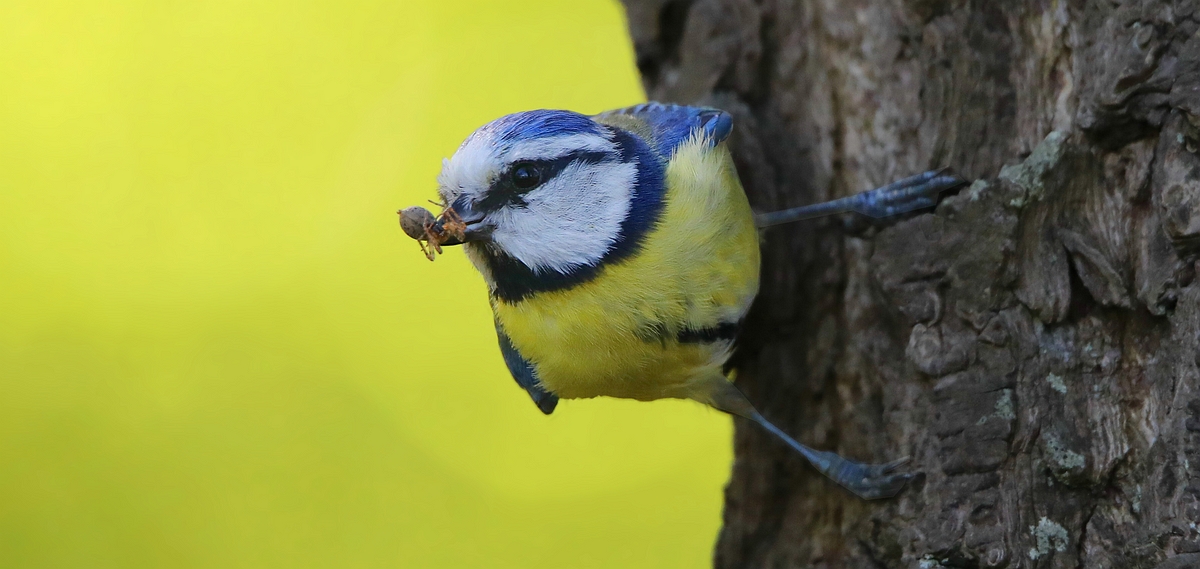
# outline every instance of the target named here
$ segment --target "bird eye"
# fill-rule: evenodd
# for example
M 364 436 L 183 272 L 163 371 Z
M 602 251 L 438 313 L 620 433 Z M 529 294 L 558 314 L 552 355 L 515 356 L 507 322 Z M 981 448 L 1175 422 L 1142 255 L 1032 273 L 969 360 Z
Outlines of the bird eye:
M 512 167 L 510 175 L 514 186 L 519 189 L 526 190 L 531 189 L 541 183 L 541 172 L 534 164 L 527 162 L 519 162 Z

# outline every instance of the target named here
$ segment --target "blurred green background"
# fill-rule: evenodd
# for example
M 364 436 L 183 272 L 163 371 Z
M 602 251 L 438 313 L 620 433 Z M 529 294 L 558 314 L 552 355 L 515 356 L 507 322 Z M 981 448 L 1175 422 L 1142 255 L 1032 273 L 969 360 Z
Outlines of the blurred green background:
M 430 264 L 399 230 L 394 210 L 433 198 L 440 160 L 477 126 L 507 112 L 543 107 L 595 112 L 643 100 L 620 7 L 614 0 L 301 2 L 230 0 L 198 1 L 0 1 L 0 567 L 695 567 L 708 566 L 731 456 L 729 419 L 685 402 L 566 401 L 545 418 L 508 376 L 496 347 L 483 283 L 457 250 Z

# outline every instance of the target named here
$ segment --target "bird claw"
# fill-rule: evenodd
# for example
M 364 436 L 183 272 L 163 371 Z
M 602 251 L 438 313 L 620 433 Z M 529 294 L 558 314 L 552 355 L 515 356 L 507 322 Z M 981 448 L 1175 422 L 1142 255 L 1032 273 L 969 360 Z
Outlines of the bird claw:
M 905 457 L 883 464 L 865 464 L 843 459 L 841 464 L 829 475 L 838 483 L 863 499 L 871 500 L 889 498 L 897 495 L 916 474 L 905 472 L 895 472 L 902 466 L 909 462 L 909 457 Z
M 896 181 L 879 188 L 861 193 L 851 197 L 856 202 L 852 210 L 864 215 L 875 218 L 881 218 L 935 206 L 942 192 L 967 183 L 947 169 L 929 171 Z
M 854 212 L 874 218 L 883 218 L 907 212 L 937 206 L 939 195 L 944 191 L 963 185 L 967 182 L 947 169 L 929 171 L 896 181 L 881 187 L 838 199 L 785 210 L 755 215 L 756 225 L 761 228 L 816 217 L 847 212 Z
M 918 475 L 896 471 L 910 461 L 905 457 L 882 464 L 866 464 L 848 460 L 834 452 L 816 450 L 799 443 L 786 433 L 768 421 L 750 406 L 745 416 L 756 422 L 798 452 L 820 472 L 842 486 L 864 499 L 872 500 L 892 497 L 899 493 L 909 481 Z

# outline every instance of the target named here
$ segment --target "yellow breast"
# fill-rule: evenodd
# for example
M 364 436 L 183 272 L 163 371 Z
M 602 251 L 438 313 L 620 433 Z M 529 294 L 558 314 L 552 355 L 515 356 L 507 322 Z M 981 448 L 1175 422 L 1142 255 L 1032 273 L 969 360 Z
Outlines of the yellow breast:
M 695 140 L 680 145 L 666 170 L 667 193 L 665 207 L 657 227 L 647 234 L 639 252 L 623 261 L 606 266 L 596 278 L 569 289 L 537 294 L 517 303 L 493 302 L 494 313 L 519 353 L 533 364 L 544 388 L 563 398 L 610 396 L 645 400 L 685 396 L 688 382 L 728 359 L 729 344 L 679 343 L 675 337 L 681 329 L 705 329 L 723 322 L 736 322 L 744 315 L 758 289 L 760 254 L 754 218 L 725 145 L 712 148 Z

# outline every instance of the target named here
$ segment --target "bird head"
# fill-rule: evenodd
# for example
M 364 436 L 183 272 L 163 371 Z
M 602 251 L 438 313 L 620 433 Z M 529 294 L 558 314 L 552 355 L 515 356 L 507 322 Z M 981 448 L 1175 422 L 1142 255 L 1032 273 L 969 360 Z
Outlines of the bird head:
M 560 280 L 596 267 L 617 249 L 630 232 L 630 220 L 640 196 L 644 202 L 649 181 L 661 186 L 661 172 L 647 170 L 660 168 L 645 143 L 629 132 L 600 124 L 585 115 L 567 111 L 539 110 L 508 115 L 482 126 L 466 139 L 452 157 L 445 160 L 438 180 L 440 198 L 452 207 L 466 225 L 463 240 L 467 254 L 492 285 L 502 271 L 522 273 L 520 279 Z

